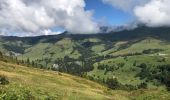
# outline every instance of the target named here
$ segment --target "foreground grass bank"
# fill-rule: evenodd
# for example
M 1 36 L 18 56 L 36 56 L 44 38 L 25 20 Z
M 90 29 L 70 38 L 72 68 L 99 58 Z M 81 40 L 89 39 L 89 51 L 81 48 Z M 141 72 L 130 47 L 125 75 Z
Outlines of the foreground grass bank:
M 55 72 L 51 71 L 43 70 L 32 68 L 25 67 L 11 64 L 2 62 L 0 62 L 0 75 L 6 76 L 10 84 L 4 85 L 0 85 L 0 99 L 5 100 L 12 100 L 10 99 L 17 100 L 38 100 L 36 99 L 45 100 L 132 100 L 130 99 L 137 100 L 167 100 L 170 98 L 170 94 L 165 90 L 158 89 L 152 90 L 137 90 L 129 92 L 128 91 L 116 90 L 110 90 L 103 86 L 97 83 L 84 79 L 74 76 L 62 73 Z

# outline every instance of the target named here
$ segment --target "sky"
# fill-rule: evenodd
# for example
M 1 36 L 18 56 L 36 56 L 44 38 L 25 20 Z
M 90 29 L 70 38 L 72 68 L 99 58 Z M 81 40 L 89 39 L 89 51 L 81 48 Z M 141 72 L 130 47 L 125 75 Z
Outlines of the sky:
M 72 34 L 89 34 L 100 33 L 100 26 L 111 26 L 132 25 L 129 23 L 140 23 L 144 24 L 149 27 L 170 26 L 170 0 L 0 0 L 0 35 L 28 36 L 47 35 L 55 34 L 59 34 L 65 31 L 67 31 Z
M 101 0 L 85 0 L 86 4 L 86 5 L 85 9 L 88 10 L 94 10 L 94 14 L 93 16 L 95 19 L 96 20 L 99 22 L 101 22 L 101 23 L 115 26 L 116 25 L 122 25 L 130 22 L 133 21 L 133 17 L 130 13 L 120 10 L 122 9 L 114 8 L 110 5 L 103 3 L 103 1 Z

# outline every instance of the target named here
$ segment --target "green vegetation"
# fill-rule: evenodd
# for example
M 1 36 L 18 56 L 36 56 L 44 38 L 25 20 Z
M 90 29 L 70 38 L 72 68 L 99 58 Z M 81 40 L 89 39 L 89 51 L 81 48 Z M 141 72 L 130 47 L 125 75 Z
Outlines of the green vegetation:
M 139 28 L 132 30 L 106 34 L 78 35 L 64 34 L 53 36 L 25 37 L 0 37 L 0 50 L 2 51 L 0 54 L 0 60 L 7 63 L 11 63 L 17 66 L 25 66 L 29 67 L 22 70 L 29 70 L 29 72 L 40 69 L 43 71 L 48 70 L 51 74 L 51 70 L 55 71 L 59 74 L 55 77 L 63 76 L 63 73 L 66 73 L 78 76 L 76 79 L 80 77 L 86 78 L 86 79 L 94 81 L 93 84 L 97 84 L 95 82 L 107 87 L 112 90 L 107 90 L 107 88 L 102 89 L 104 93 L 102 92 L 99 97 L 96 93 L 93 99 L 101 99 L 105 98 L 109 99 L 118 98 L 124 99 L 143 100 L 147 99 L 151 100 L 168 98 L 170 96 L 167 91 L 170 90 L 170 79 L 169 81 L 170 73 L 170 33 L 170 29 L 162 27 L 163 28 L 155 28 L 139 27 Z M 20 97 L 26 96 L 24 97 L 26 98 L 30 96 L 34 98 L 35 95 L 41 96 L 34 91 L 39 91 L 33 89 L 32 84 L 28 86 L 30 88 L 24 88 L 27 86 L 24 85 L 20 88 L 18 88 L 17 84 L 10 83 L 13 79 L 4 74 L 1 75 L 5 77 L 4 79 L 9 79 L 9 84 L 6 85 L 7 90 L 10 90 L 10 85 L 12 89 L 13 88 L 17 87 L 16 91 L 24 90 L 28 92 L 28 96 L 24 94 Z M 87 95 L 82 92 L 82 96 L 74 92 L 65 96 L 68 98 L 72 98 L 73 100 L 77 97 L 83 99 L 88 99 L 83 97 L 86 95 L 88 97 L 91 95 Z M 64 90 L 59 89 L 62 93 L 50 93 L 43 96 L 53 98 L 56 98 L 58 94 L 60 98 L 63 97 Z M 57 79 L 53 79 L 56 80 L 49 85 L 59 84 Z M 49 80 L 45 80 L 51 82 L 53 74 L 52 73 Z M 34 83 L 39 87 L 45 87 L 37 85 L 40 83 Z M 124 92 L 121 95 L 119 91 Z M 16 72 L 14 73 L 20 74 L 20 72 Z M 5 91 L 5 87 L 1 90 Z M 14 92 L 14 95 L 17 95 L 17 93 Z M 16 83 L 15 80 L 11 82 Z M 61 82 L 61 84 L 67 84 L 62 82 Z M 8 72 L 12 74 L 12 71 Z M 30 76 L 30 73 L 26 75 Z M 35 79 L 32 76 L 31 79 Z M 51 87 L 52 90 L 55 87 Z M 69 97 L 73 95 L 73 98 Z M 119 95 L 117 98 L 116 94 Z M 39 76 L 34 76 L 37 78 Z M 29 79 L 31 77 L 26 77 Z
M 116 79 L 109 79 L 105 82 L 109 84 L 109 88 L 116 89 L 124 88 L 124 89 L 129 86 L 128 91 L 122 90 L 111 90 L 97 83 L 78 77 L 70 75 L 63 73 L 39 69 L 28 67 L 2 62 L 0 60 L 0 74 L 2 75 L 0 78 L 0 82 L 6 83 L 0 85 L 0 99 L 5 100 L 31 100 L 29 99 L 35 100 L 39 99 L 48 100 L 81 100 L 113 100 L 113 99 L 120 100 L 135 100 L 133 99 L 140 100 L 144 100 L 147 98 L 155 100 L 160 100 L 160 98 L 163 98 L 163 100 L 168 100 L 170 96 L 169 92 L 165 90 L 159 89 L 149 90 L 142 89 L 138 90 L 133 87 L 126 85 L 126 87 L 118 82 Z M 138 87 L 140 88 L 144 88 L 147 84 L 142 84 Z
M 9 83 L 8 79 L 4 76 L 0 76 L 0 83 L 1 85 L 5 85 Z
M 96 83 L 89 81 L 88 80 L 62 73 L 44 70 L 41 70 L 33 68 L 25 67 L 17 65 L 0 62 L 0 74 L 1 74 L 8 78 L 9 84 L 4 85 L 0 86 L 0 99 L 7 100 L 11 100 L 11 99 L 15 100 L 22 99 L 28 100 L 33 99 L 48 99 L 52 100 L 59 99 L 57 100 L 69 99 L 73 100 L 78 99 L 85 100 L 87 99 L 92 100 L 97 99 L 101 100 L 105 99 L 108 100 L 112 98 L 112 96 L 107 94 L 103 91 L 107 91 L 108 90 L 104 87 Z M 2 77 L 0 80 L 1 81 L 6 83 L 6 78 Z

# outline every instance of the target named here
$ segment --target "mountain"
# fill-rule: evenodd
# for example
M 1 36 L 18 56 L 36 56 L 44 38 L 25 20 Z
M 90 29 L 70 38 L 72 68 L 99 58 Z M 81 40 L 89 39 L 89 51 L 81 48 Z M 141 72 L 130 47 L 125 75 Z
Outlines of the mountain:
M 107 33 L 114 32 L 118 32 L 126 30 L 132 30 L 138 27 L 139 26 L 144 26 L 142 25 L 138 24 L 140 25 L 133 23 L 132 24 L 119 26 L 101 26 L 100 29 L 100 33 Z
M 46 36 L 28 37 L 18 37 L 0 36 L 0 51 L 9 56 L 22 60 L 26 63 L 26 62 L 30 61 L 30 64 L 34 64 L 38 68 L 49 69 L 67 73 L 80 76 L 100 83 L 110 85 L 107 82 L 108 78 L 112 78 L 117 79 L 118 83 L 120 83 L 121 87 L 125 87 L 125 88 L 130 86 L 134 88 L 139 87 L 144 84 L 150 89 L 161 88 L 168 89 L 170 81 L 168 80 L 170 66 L 170 27 L 160 27 L 154 28 L 142 26 L 131 30 L 124 30 L 116 32 L 112 32 L 105 34 L 67 34 L 67 32 L 63 34 L 57 35 Z M 115 87 L 109 87 L 114 89 Z M 115 88 L 120 88 L 120 87 Z

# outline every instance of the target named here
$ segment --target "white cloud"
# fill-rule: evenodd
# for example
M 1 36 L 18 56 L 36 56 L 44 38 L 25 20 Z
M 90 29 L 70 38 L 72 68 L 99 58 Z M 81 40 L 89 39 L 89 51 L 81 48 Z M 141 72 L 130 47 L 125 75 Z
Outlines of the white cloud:
M 37 33 L 43 30 L 47 30 L 51 28 L 57 27 L 61 27 L 73 33 L 91 33 L 98 32 L 98 25 L 93 21 L 92 16 L 93 13 L 90 11 L 86 11 L 84 10 L 85 4 L 84 0 L 0 0 L 0 31 L 8 30 L 10 32 Z
M 149 1 L 150 0 L 101 0 L 105 3 L 111 5 L 116 8 L 120 9 L 124 11 L 132 11 L 134 7 L 138 5 L 142 5 Z
M 41 34 L 48 35 L 57 35 L 62 33 L 62 31 L 60 31 L 54 32 L 49 29 L 41 31 Z
M 170 26 L 170 0 L 102 0 L 103 2 L 111 5 L 115 8 L 117 8 L 121 10 L 130 12 L 131 14 L 135 16 L 137 21 L 141 23 L 146 24 L 148 26 L 153 27 L 166 26 Z
M 170 0 L 153 0 L 143 6 L 137 6 L 134 11 L 135 14 L 140 22 L 144 23 L 149 26 L 155 27 L 156 26 L 170 26 Z

